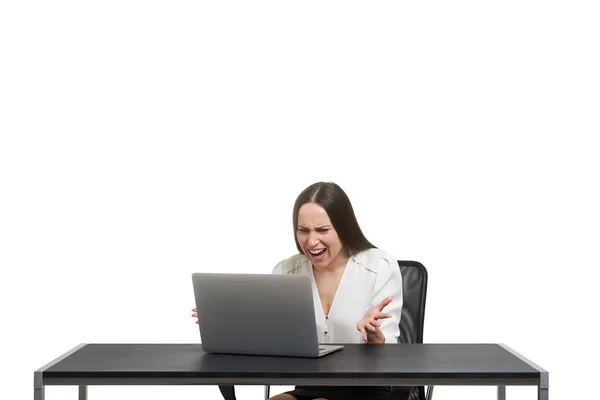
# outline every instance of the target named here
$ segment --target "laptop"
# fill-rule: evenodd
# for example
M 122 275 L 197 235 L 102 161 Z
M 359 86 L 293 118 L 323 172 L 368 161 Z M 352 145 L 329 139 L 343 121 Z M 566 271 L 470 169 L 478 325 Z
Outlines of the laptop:
M 343 346 L 318 344 L 318 340 L 311 281 L 307 275 L 193 273 L 192 277 L 199 322 L 200 333 L 203 350 L 210 353 L 303 357 L 320 357 L 343 348 Z

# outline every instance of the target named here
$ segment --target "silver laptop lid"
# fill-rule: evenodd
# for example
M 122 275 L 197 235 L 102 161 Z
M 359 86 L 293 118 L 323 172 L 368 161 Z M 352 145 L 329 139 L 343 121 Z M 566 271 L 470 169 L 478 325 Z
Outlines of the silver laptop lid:
M 217 353 L 293 356 L 318 357 L 319 349 L 310 276 L 303 275 L 229 274 L 196 273 L 192 275 L 199 322 L 201 339 L 205 352 Z

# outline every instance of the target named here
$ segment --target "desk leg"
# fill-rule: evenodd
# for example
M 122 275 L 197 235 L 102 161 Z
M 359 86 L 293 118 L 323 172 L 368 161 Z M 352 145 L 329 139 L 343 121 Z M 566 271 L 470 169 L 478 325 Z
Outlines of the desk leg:
M 506 386 L 502 385 L 497 387 L 497 399 L 500 400 L 506 400 Z
M 34 388 L 34 400 L 44 400 L 45 391 L 43 386 L 39 388 Z
M 38 371 L 37 371 L 35 372 L 34 373 L 34 400 L 44 400 L 45 394 L 45 387 L 43 383 L 42 373 Z
M 549 374 L 546 370 L 540 372 L 540 382 L 538 386 L 538 400 L 548 400 L 549 398 L 549 392 L 548 394 L 549 386 Z
M 87 386 L 79 386 L 79 395 L 78 400 L 87 400 Z

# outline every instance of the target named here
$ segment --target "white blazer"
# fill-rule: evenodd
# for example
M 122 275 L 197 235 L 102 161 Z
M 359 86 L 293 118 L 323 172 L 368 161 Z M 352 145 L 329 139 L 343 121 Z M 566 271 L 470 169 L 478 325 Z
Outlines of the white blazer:
M 312 283 L 312 288 L 319 343 L 363 343 L 362 335 L 356 328 L 357 324 L 368 310 L 389 296 L 393 297 L 392 302 L 385 307 L 383 311 L 392 314 L 391 318 L 379 320 L 386 343 L 397 343 L 400 334 L 399 329 L 403 299 L 401 274 L 396 258 L 391 254 L 380 249 L 369 249 L 350 256 L 331 306 L 329 315 L 325 316 L 314 277 L 312 264 L 304 254 L 298 254 L 282 261 L 274 267 L 272 274 L 304 274 L 310 276 Z

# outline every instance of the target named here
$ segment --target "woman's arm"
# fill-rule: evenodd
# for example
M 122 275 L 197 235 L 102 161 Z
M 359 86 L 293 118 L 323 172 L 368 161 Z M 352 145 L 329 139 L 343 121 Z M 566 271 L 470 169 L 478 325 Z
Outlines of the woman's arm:
M 387 318 L 383 318 L 378 320 L 380 324 L 377 331 L 367 336 L 373 336 L 373 342 L 380 343 L 397 343 L 400 335 L 399 325 L 400 321 L 403 302 L 402 283 L 402 278 L 397 260 L 392 255 L 388 254 L 381 261 L 378 269 L 373 292 L 373 297 L 371 301 L 371 307 L 376 307 L 386 300 L 389 296 L 392 300 L 383 307 L 382 312 L 391 315 Z

